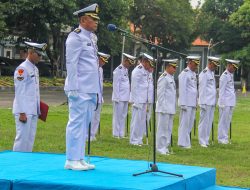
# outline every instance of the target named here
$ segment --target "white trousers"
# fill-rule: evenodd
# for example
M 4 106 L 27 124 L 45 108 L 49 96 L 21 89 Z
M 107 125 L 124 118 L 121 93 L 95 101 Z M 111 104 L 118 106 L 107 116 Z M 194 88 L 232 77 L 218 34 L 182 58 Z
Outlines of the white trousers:
M 178 145 L 181 146 L 186 147 L 191 146 L 190 137 L 190 133 L 192 129 L 194 123 L 196 108 L 194 107 L 187 107 L 187 111 L 186 109 L 185 111 L 181 109 L 180 112 L 180 122 L 178 130 Z
M 113 117 L 112 121 L 113 135 L 115 137 L 119 137 L 123 138 L 125 135 L 125 127 L 126 119 L 128 111 L 128 102 L 126 101 L 122 101 L 118 102 L 113 102 Z
M 85 153 L 85 149 L 86 133 L 92 118 L 92 113 L 96 106 L 96 98 L 97 100 L 96 94 L 88 94 L 84 97 L 80 96 L 78 98 L 74 99 L 70 98 L 68 99 L 69 111 L 69 119 L 66 130 L 66 159 L 69 160 L 80 160 L 84 159 Z
M 134 105 L 132 107 L 132 114 L 130 126 L 130 144 L 143 144 L 143 133 L 145 132 L 146 124 L 146 103 L 142 103 L 144 104 Z
M 96 111 L 95 109 L 92 116 L 91 127 L 91 139 L 94 139 L 99 127 L 100 121 L 100 117 L 101 113 L 102 105 L 101 103 L 98 103 L 98 107 Z M 88 137 L 88 134 L 87 135 Z
M 209 139 L 211 130 L 214 117 L 214 114 L 215 106 L 205 105 L 205 108 L 207 109 L 200 109 L 200 116 L 198 130 L 199 140 L 199 144 L 208 145 L 209 145 Z
M 152 113 L 153 105 L 152 103 L 149 103 L 145 105 L 147 106 L 146 109 L 147 112 L 146 113 L 147 127 L 146 124 L 143 132 L 143 134 L 148 135 L 146 133 L 147 129 L 149 134 L 150 122 L 151 117 Z M 148 128 L 148 129 L 145 128 L 149 127 Z
M 218 133 L 218 142 L 223 143 L 228 143 L 228 133 L 230 126 L 231 121 L 233 112 L 233 107 L 227 106 L 223 108 L 219 108 L 219 116 Z
M 13 148 L 13 151 L 28 152 L 32 152 L 33 147 L 36 133 L 38 116 L 36 115 L 26 115 L 27 117 L 27 122 L 25 123 L 19 121 L 19 115 L 15 115 L 16 131 L 16 135 Z
M 157 126 L 156 143 L 156 147 L 157 151 L 163 154 L 165 154 L 169 152 L 168 148 L 171 142 L 171 136 L 172 132 L 174 115 L 172 114 L 161 113 L 157 113 Z

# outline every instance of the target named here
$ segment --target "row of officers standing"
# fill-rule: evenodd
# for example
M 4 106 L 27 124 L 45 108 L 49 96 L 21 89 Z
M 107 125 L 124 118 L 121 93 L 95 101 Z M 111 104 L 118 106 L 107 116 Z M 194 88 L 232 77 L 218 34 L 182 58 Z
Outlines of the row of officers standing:
M 138 65 L 133 69 L 131 79 L 131 86 L 129 81 L 128 68 L 135 63 L 136 58 L 130 55 L 123 53 L 123 62 L 113 71 L 113 92 L 112 96 L 113 106 L 113 136 L 117 138 L 123 138 L 125 129 L 125 120 L 128 110 L 128 104 L 131 103 L 132 107 L 132 115 L 130 125 L 130 144 L 142 146 L 144 134 L 147 134 L 147 125 L 151 115 L 152 105 L 154 101 L 153 93 L 154 89 L 152 72 L 153 74 L 155 66 L 153 57 L 143 52 L 139 58 Z M 214 72 L 220 65 L 220 59 L 216 57 L 208 56 L 208 66 L 199 74 L 198 80 L 196 70 L 200 63 L 200 56 L 187 56 L 187 67 L 178 75 L 179 91 L 178 105 L 180 108 L 180 118 L 178 132 L 178 146 L 189 149 L 191 148 L 190 135 L 194 123 L 196 112 L 197 102 L 200 108 L 200 117 L 198 130 L 199 134 L 199 144 L 206 149 L 209 145 L 209 139 L 214 117 L 214 113 L 216 105 L 216 82 Z M 169 146 L 171 142 L 174 115 L 176 114 L 177 96 L 174 75 L 178 66 L 179 59 L 164 59 L 165 70 L 158 80 L 157 85 L 156 109 L 157 117 L 157 127 L 156 146 L 158 152 L 162 154 L 169 154 Z M 236 101 L 233 74 L 239 65 L 239 60 L 226 59 L 227 65 L 226 69 L 220 77 L 219 84 L 219 96 L 218 100 L 219 112 L 218 139 L 218 143 L 225 144 L 229 143 L 228 133 L 234 107 Z
M 69 113 L 69 117 L 66 129 L 66 161 L 63 168 L 73 170 L 92 170 L 96 166 L 85 161 L 85 145 L 89 124 L 92 123 L 91 132 L 91 137 L 94 141 L 100 118 L 101 105 L 103 102 L 103 76 L 102 65 L 108 62 L 109 54 L 98 53 L 97 38 L 94 32 L 96 31 L 100 19 L 98 15 L 99 9 L 98 4 L 94 4 L 73 13 L 79 18 L 79 26 L 68 35 L 66 42 L 66 63 L 67 75 L 64 90 L 68 99 Z M 143 137 L 147 130 L 146 125 L 150 118 L 152 107 L 154 100 L 153 94 L 154 90 L 152 74 L 155 68 L 153 57 L 143 52 L 139 59 L 139 63 L 133 70 L 130 84 L 128 73 L 128 68 L 135 64 L 135 57 L 125 54 L 122 63 L 114 70 L 112 99 L 113 103 L 113 136 L 119 138 L 124 138 L 125 120 L 128 110 L 128 103 L 131 102 L 132 108 L 130 143 L 134 145 L 141 145 Z M 35 65 L 40 61 L 41 56 L 45 55 L 47 44 L 43 43 L 25 42 L 28 50 L 28 55 L 25 61 L 16 68 L 14 76 L 15 90 L 15 96 L 13 106 L 13 113 L 15 118 L 16 128 L 16 135 L 13 148 L 14 151 L 32 152 L 34 144 L 38 117 L 41 113 L 40 108 L 39 73 Z M 166 65 L 164 73 L 160 76 L 157 86 L 156 108 L 157 116 L 157 151 L 162 154 L 169 154 L 168 148 L 173 125 L 173 117 L 176 112 L 176 90 L 174 78 L 173 76 L 178 65 L 178 59 L 165 60 Z M 190 56 L 186 58 L 188 62 L 187 68 L 183 70 L 179 76 L 179 100 L 178 104 L 181 108 L 180 115 L 180 124 L 178 132 L 178 145 L 184 148 L 191 148 L 189 134 L 192 128 L 194 120 L 198 94 L 196 74 L 195 72 L 200 62 L 200 57 Z M 199 126 L 199 139 L 201 146 L 207 147 L 209 144 L 208 140 L 216 102 L 216 88 L 214 74 L 214 70 L 219 64 L 219 58 L 209 57 L 209 62 L 207 68 L 199 74 L 199 104 L 201 108 L 201 114 Z M 227 68 L 220 78 L 218 103 L 220 111 L 218 138 L 219 143 L 228 144 L 228 130 L 235 104 L 235 97 L 233 73 L 238 67 L 239 61 L 227 59 Z

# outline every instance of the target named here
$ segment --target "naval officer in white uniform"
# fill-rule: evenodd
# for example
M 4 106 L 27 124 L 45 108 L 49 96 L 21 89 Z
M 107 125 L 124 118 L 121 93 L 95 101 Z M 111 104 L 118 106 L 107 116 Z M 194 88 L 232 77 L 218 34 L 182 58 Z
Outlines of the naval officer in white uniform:
M 13 104 L 13 113 L 15 117 L 16 129 L 16 135 L 13 148 L 13 151 L 32 152 L 33 147 L 35 139 L 37 124 L 38 116 L 41 114 L 40 109 L 40 102 L 39 79 L 39 73 L 38 69 L 35 65 L 40 61 L 42 55 L 46 55 L 44 52 L 47 46 L 45 43 L 41 44 L 30 42 L 25 42 L 28 49 L 28 55 L 25 61 L 18 66 L 15 71 L 14 76 L 15 96 Z
M 232 121 L 233 108 L 235 107 L 236 101 L 236 97 L 234 85 L 234 76 L 233 76 L 236 69 L 238 69 L 240 61 L 236 60 L 226 59 L 227 64 L 227 68 L 226 69 L 223 73 L 220 78 L 219 85 L 219 97 L 218 102 L 219 110 L 219 114 L 218 135 L 218 143 L 223 144 L 227 144 L 229 143 L 228 136 L 228 132 L 230 127 L 231 119 Z
M 88 163 L 84 160 L 85 156 L 85 149 L 86 133 L 92 118 L 92 114 L 97 104 L 97 94 L 101 91 L 99 71 L 99 60 L 97 54 L 98 50 L 97 45 L 97 38 L 94 33 L 97 29 L 99 19 L 98 15 L 99 9 L 97 4 L 93 4 L 72 14 L 79 16 L 79 27 L 70 33 L 66 41 L 66 61 L 67 77 L 66 77 L 64 90 L 68 98 L 69 112 L 69 118 L 66 130 L 66 158 L 65 169 L 80 170 L 84 170 L 95 169 L 94 165 Z
M 179 83 L 179 97 L 178 104 L 180 107 L 180 119 L 178 131 L 178 146 L 182 147 L 183 148 L 191 148 L 190 135 L 194 122 L 196 110 L 198 94 L 197 87 L 197 82 L 196 71 L 200 62 L 200 56 L 189 56 L 187 57 L 188 63 L 187 68 L 186 68 L 182 71 L 178 77 Z
M 216 57 L 208 56 L 208 64 L 206 68 L 199 74 L 199 96 L 198 103 L 200 107 L 200 116 L 198 129 L 199 143 L 202 147 L 206 148 L 209 144 L 209 139 L 213 121 L 214 117 L 214 113 L 216 104 L 216 82 L 214 74 L 214 72 L 219 65 L 219 61 L 220 59 Z
M 154 64 L 154 58 L 149 55 L 145 53 L 141 54 L 142 58 L 140 64 L 132 71 L 131 86 L 130 102 L 133 104 L 132 107 L 132 114 L 130 126 L 130 144 L 136 145 L 140 145 L 139 146 L 143 144 L 143 135 L 145 131 L 146 125 L 147 104 L 149 103 L 149 97 L 150 97 L 149 93 L 154 93 L 149 89 L 150 85 L 150 79 L 149 81 L 150 76 L 150 73 L 153 72 Z
M 98 94 L 98 104 L 97 108 L 94 112 L 92 117 L 91 126 L 91 134 L 90 139 L 91 141 L 95 141 L 96 139 L 96 134 L 100 125 L 100 118 L 102 106 L 103 102 L 104 104 L 103 95 L 103 68 L 102 68 L 107 62 L 108 64 L 108 58 L 109 60 L 110 56 L 111 55 L 100 52 L 98 52 L 99 62 L 99 71 L 101 90 Z
M 113 110 L 113 118 L 112 123 L 113 133 L 113 137 L 118 138 L 123 138 L 125 134 L 125 121 L 128 111 L 128 103 L 130 96 L 130 83 L 129 79 L 128 68 L 134 65 L 136 57 L 130 55 L 125 53 L 123 53 L 123 61 L 113 72 L 113 90 L 112 94 Z
M 157 100 L 156 104 L 157 122 L 156 146 L 157 152 L 164 155 L 169 155 L 169 150 L 168 148 L 171 142 L 171 137 L 173 125 L 174 115 L 176 112 L 176 87 L 175 83 L 174 76 L 173 76 L 176 71 L 176 68 L 178 63 L 178 59 L 166 59 L 162 61 L 165 63 L 165 70 L 163 74 L 159 77 L 157 84 Z

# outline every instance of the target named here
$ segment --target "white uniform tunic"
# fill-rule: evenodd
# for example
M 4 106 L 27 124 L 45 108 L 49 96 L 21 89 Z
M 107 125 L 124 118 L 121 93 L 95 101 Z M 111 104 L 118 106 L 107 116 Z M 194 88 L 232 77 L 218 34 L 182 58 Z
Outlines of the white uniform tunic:
M 216 102 L 216 81 L 214 76 L 214 72 L 210 70 L 206 67 L 199 75 L 199 98 L 198 102 L 200 106 L 200 117 L 198 129 L 199 137 L 199 143 L 202 145 L 209 145 L 209 139 L 213 121 L 214 117 L 214 113 Z
M 96 107 L 97 99 L 97 94 L 101 91 L 100 87 L 99 72 L 98 70 L 99 66 L 99 62 L 97 54 L 97 37 L 92 33 L 79 26 L 80 28 L 70 33 L 66 41 L 66 60 L 67 76 L 64 89 L 67 95 L 69 91 L 77 91 L 79 96 L 76 98 L 71 97 L 68 99 L 69 107 L 69 119 L 66 130 L 66 156 L 68 160 L 79 160 L 84 159 L 85 153 L 85 147 L 86 135 L 87 129 L 91 120 L 93 111 Z
M 170 145 L 171 141 L 171 137 L 173 125 L 173 121 L 174 115 L 176 112 L 176 87 L 174 79 L 174 77 L 166 72 L 164 72 L 160 77 L 158 80 L 157 87 L 157 100 L 156 104 L 157 120 L 157 125 L 156 144 L 156 148 L 159 153 L 164 154 L 169 153 L 168 146 Z
M 33 64 L 27 59 L 23 63 L 19 65 L 15 71 L 14 76 L 15 93 L 15 97 L 13 105 L 13 114 L 15 115 L 16 129 L 16 136 L 13 148 L 13 151 L 17 151 L 32 152 L 33 146 L 34 144 L 37 125 L 37 120 L 40 113 L 40 102 L 39 79 L 39 73 L 37 67 Z M 27 117 L 27 121 L 28 122 L 24 123 L 19 120 L 20 113 L 25 113 Z
M 196 73 L 192 71 L 191 71 L 188 66 L 187 68 L 183 70 L 180 74 L 178 78 L 179 80 L 179 101 L 178 103 L 181 108 L 186 108 L 180 110 L 180 122 L 178 132 L 178 145 L 184 147 L 189 147 L 191 146 L 190 137 L 190 133 L 192 129 L 194 123 L 196 107 L 197 103 L 197 84 Z
M 221 143 L 228 143 L 228 131 L 230 126 L 231 118 L 232 120 L 233 107 L 235 106 L 236 102 L 236 98 L 234 85 L 234 81 L 233 74 L 227 70 L 221 75 L 219 85 L 219 97 L 218 101 L 219 109 L 219 116 L 218 135 L 218 142 Z
M 128 73 L 128 69 L 126 68 L 121 64 L 113 71 L 113 91 L 112 95 L 113 109 L 113 118 L 112 122 L 113 134 L 114 137 L 123 138 L 125 134 L 125 121 L 128 111 L 128 104 L 130 93 L 130 85 Z
M 90 139 L 93 140 L 95 140 L 95 137 L 99 127 L 100 122 L 100 118 L 102 106 L 103 102 L 104 104 L 103 95 L 103 68 L 101 67 L 99 67 L 99 71 L 100 81 L 101 90 L 98 94 L 98 106 L 96 111 L 95 109 L 92 117 L 91 126 L 91 135 Z
M 132 72 L 131 87 L 130 102 L 133 103 L 132 110 L 132 114 L 130 126 L 130 144 L 142 144 L 143 134 L 145 132 L 146 124 L 147 105 L 149 101 L 149 95 L 150 89 L 149 91 L 150 81 L 150 74 L 140 63 Z

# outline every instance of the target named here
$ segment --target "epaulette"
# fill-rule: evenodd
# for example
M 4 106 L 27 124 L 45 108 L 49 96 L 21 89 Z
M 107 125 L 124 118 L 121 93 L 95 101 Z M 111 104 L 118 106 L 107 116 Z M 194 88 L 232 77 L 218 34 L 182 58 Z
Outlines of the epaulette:
M 122 66 L 117 67 L 120 69 L 122 69 Z
M 223 73 L 227 75 L 227 72 L 225 72 Z
M 78 34 L 81 32 L 81 29 L 79 28 L 77 28 L 73 31 Z
M 204 68 L 203 73 L 206 73 L 207 71 L 207 69 L 205 69 Z
M 187 72 L 188 70 L 189 69 L 184 69 L 184 72 Z
M 165 77 L 167 74 L 165 73 L 164 72 L 161 76 Z
M 137 67 L 140 69 L 143 67 L 141 65 Z

